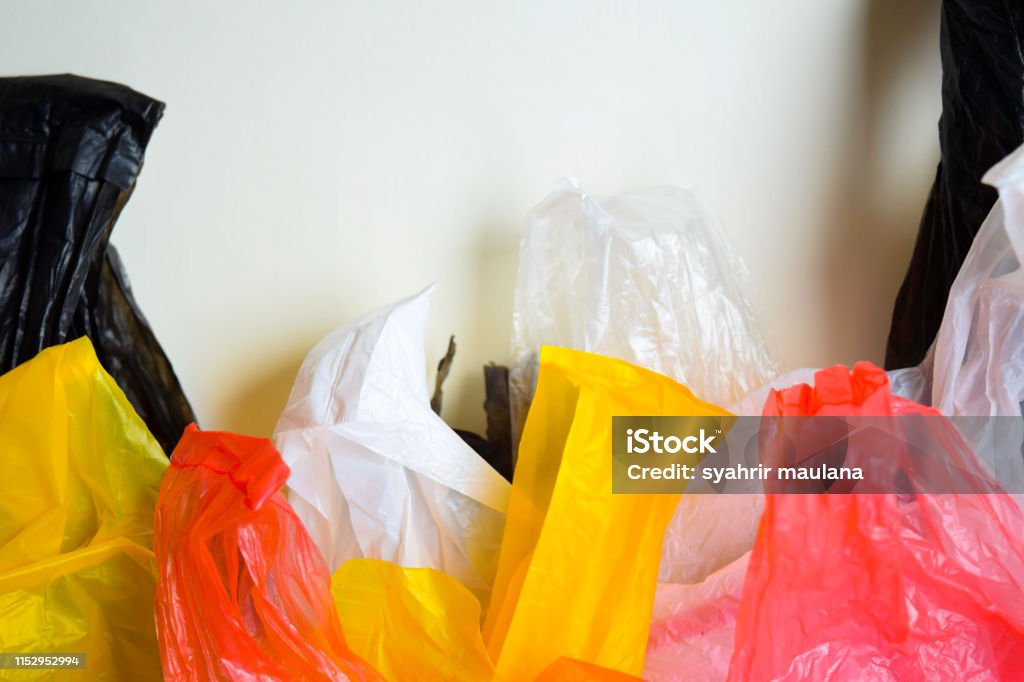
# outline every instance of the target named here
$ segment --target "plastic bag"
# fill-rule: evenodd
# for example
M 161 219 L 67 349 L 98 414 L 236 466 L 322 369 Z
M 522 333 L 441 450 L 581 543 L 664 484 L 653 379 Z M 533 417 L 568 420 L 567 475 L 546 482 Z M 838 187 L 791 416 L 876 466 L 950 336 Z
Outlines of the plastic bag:
M 494 674 L 494 668 L 482 640 L 480 628 L 480 603 L 464 586 L 446 574 L 429 568 L 409 569 L 387 562 L 368 559 L 355 559 L 345 562 L 332 578 L 332 592 L 347 639 L 353 650 L 365 659 L 387 679 L 395 681 L 424 679 L 466 682 L 490 682 Z
M 1024 653 L 1024 547 L 1019 535 L 1024 515 L 1011 498 L 1003 494 L 945 495 L 921 493 L 910 476 L 905 494 L 769 495 L 743 590 L 729 680 L 791 680 L 826 679 L 891 680 L 1015 679 Z M 766 406 L 765 415 L 926 415 L 936 417 L 935 428 L 944 428 L 949 457 L 965 471 L 982 474 L 977 463 L 968 459 L 952 425 L 934 410 L 891 395 L 885 373 L 863 362 L 850 372 L 844 368 L 825 369 L 816 376 L 814 388 L 803 385 L 772 394 Z
M 330 592 L 330 575 L 317 549 L 280 491 L 290 472 L 269 440 L 218 432 L 201 432 L 192 424 L 183 434 L 160 488 L 156 506 L 155 551 L 159 573 L 155 611 L 165 680 L 376 680 L 383 679 L 347 647 Z
M 437 568 L 460 580 L 485 603 L 492 584 L 510 486 L 429 408 L 424 340 L 430 290 L 370 313 L 329 334 L 310 352 L 300 370 L 286 407 L 275 429 L 275 440 L 292 472 L 286 494 L 333 570 L 349 559 L 362 557 L 388 560 L 403 566 Z
M 480 636 L 480 603 L 465 587 L 449 576 L 433 569 L 408 569 L 380 560 L 354 559 L 345 563 L 332 577 L 332 591 L 347 638 L 351 646 L 389 680 L 449 680 L 461 682 L 491 682 L 496 671 Z M 561 656 L 536 677 L 537 682 L 627 682 L 637 677 Z
M 568 658 L 562 657 L 554 662 L 537 677 L 535 682 L 641 682 L 640 678 L 596 665 Z
M 725 410 L 699 400 L 685 387 L 668 378 L 618 360 L 562 348 L 543 347 L 537 389 L 522 438 L 491 606 L 485 620 L 484 635 L 500 680 L 532 679 L 561 655 L 633 675 L 641 674 L 665 529 L 680 495 L 612 495 L 611 490 L 611 416 L 616 415 L 726 415 Z
M 102 368 L 87 338 L 48 349 L 0 378 L 0 554 L 0 651 L 35 653 L 85 653 L 90 679 L 129 680 L 160 678 L 160 664 L 152 608 L 157 576 L 152 548 L 154 508 L 161 477 L 167 467 L 166 457 L 113 380 Z M 52 679 L 53 670 L 5 670 L 5 679 Z
M 924 391 L 931 404 L 947 415 L 1021 416 L 1024 399 L 1024 374 L 1018 369 L 1024 366 L 1024 206 L 1024 146 L 988 171 L 983 180 L 999 190 L 999 200 L 982 226 L 953 286 L 936 342 L 919 370 L 907 370 L 904 375 L 915 373 L 922 377 L 915 389 L 902 389 L 906 393 Z
M 518 436 L 535 385 L 538 353 L 541 344 L 559 345 L 615 357 L 664 374 L 691 387 L 698 395 L 716 404 L 729 404 L 773 378 L 777 372 L 745 293 L 745 267 L 732 252 L 721 229 L 692 194 L 677 188 L 660 188 L 601 200 L 586 194 L 575 184 L 564 184 L 531 211 L 520 246 L 513 321 L 513 365 L 510 376 L 514 430 Z
M 762 494 L 731 494 L 727 495 L 683 495 L 666 531 L 658 579 L 663 583 L 675 585 L 699 585 L 712 574 L 739 560 L 743 560 L 753 545 L 764 504 Z M 768 396 L 773 389 L 785 388 L 812 378 L 816 369 L 799 369 L 784 374 L 745 396 L 728 407 L 730 413 L 738 415 L 761 415 Z M 676 593 L 666 586 L 665 595 Z
M 88 335 L 104 368 L 113 376 L 166 452 L 171 452 L 183 429 L 195 419 L 171 366 L 133 298 L 123 269 L 109 240 L 113 225 L 131 194 L 142 164 L 144 151 L 165 105 L 120 85 L 70 76 L 0 79 L 0 242 L 5 246 L 0 251 L 0 371 L 6 371 L 36 355 L 43 348 Z
M 886 367 L 892 369 L 916 366 L 922 361 L 940 326 L 950 288 L 986 215 L 996 199 L 996 194 L 982 184 L 982 174 L 1024 141 L 1024 48 L 1024 5 L 1016 2 L 961 0 L 942 0 L 940 47 L 943 71 L 942 91 L 943 111 L 939 124 L 941 162 L 923 215 L 911 262 L 895 303 L 886 356 Z
M 663 583 L 658 585 L 644 668 L 644 679 L 653 682 L 719 682 L 727 677 L 733 652 L 737 616 L 750 554 L 749 550 L 696 583 Z M 755 532 L 759 517 L 754 518 Z
M 684 682 L 717 681 L 726 679 L 732 654 L 736 619 L 744 576 L 764 507 L 764 496 L 760 494 L 730 494 L 726 495 L 683 495 L 666 530 L 644 673 L 645 679 L 655 682 Z M 739 415 L 760 415 L 770 391 L 813 379 L 815 369 L 798 369 L 780 376 L 729 406 L 729 412 Z

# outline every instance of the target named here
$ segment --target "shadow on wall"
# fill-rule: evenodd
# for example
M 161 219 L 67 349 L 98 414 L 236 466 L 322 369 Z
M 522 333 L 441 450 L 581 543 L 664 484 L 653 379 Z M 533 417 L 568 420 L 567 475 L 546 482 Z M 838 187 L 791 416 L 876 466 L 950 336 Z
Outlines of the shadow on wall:
M 470 430 L 483 435 L 486 429 L 484 365 L 490 362 L 507 365 L 510 360 L 511 323 L 520 233 L 522 229 L 522 221 L 513 221 L 514 215 L 503 221 L 481 221 L 477 231 L 479 235 L 474 248 L 474 289 L 465 300 L 471 301 L 474 326 L 465 339 L 475 338 L 480 346 L 475 348 L 460 343 L 454 364 L 461 370 L 446 385 L 445 400 L 442 414 L 446 422 L 457 428 Z M 428 358 L 428 383 L 432 387 L 438 358 Z M 521 218 L 525 219 L 525 207 Z
M 831 232 L 820 276 L 827 285 L 831 319 L 827 321 L 827 342 L 837 355 L 831 361 L 849 363 L 865 358 L 882 365 L 893 303 L 910 259 L 919 221 L 935 171 L 934 163 L 913 168 L 910 174 L 883 168 L 884 146 L 900 143 L 886 128 L 885 114 L 897 109 L 890 104 L 900 93 L 901 78 L 924 59 L 933 62 L 936 75 L 939 71 L 939 3 L 931 0 L 870 0 L 866 5 L 861 79 L 849 89 L 849 116 L 843 141 L 842 168 L 838 171 L 832 200 L 825 204 L 830 212 L 821 218 L 823 227 Z M 936 118 L 926 124 L 933 133 L 935 163 L 939 156 Z M 937 103 L 940 97 L 940 82 L 936 77 L 933 96 Z
M 277 421 L 285 407 L 296 376 L 305 357 L 305 351 L 298 352 L 267 359 L 259 366 L 265 371 L 239 373 L 240 380 L 234 382 L 235 391 L 219 405 L 219 412 L 223 421 L 223 427 L 235 432 L 248 435 L 269 438 Z M 218 425 L 211 425 L 207 428 L 213 428 Z

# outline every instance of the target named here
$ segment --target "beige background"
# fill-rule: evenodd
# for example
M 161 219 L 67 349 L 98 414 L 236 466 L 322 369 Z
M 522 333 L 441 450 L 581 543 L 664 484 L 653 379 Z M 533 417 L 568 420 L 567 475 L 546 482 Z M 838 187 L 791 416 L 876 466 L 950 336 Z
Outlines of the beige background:
M 583 0 L 544 2 L 162 2 L 4 1 L 0 69 L 5 75 L 70 72 L 123 82 L 168 103 L 136 192 L 114 233 L 138 298 L 173 362 L 204 425 L 269 435 L 304 353 L 325 333 L 356 315 L 438 281 L 427 348 L 432 362 L 442 354 L 449 332 L 458 337 L 459 353 L 447 393 L 445 416 L 459 425 L 482 426 L 482 363 L 507 360 L 517 241 L 524 214 L 563 174 L 580 176 L 589 192 L 612 193 L 666 183 L 695 188 L 712 204 L 750 270 L 766 333 L 786 368 L 882 358 L 891 305 L 907 261 L 938 154 L 936 124 L 939 113 L 938 1 L 793 0 L 777 3 L 743 0 L 620 3 Z

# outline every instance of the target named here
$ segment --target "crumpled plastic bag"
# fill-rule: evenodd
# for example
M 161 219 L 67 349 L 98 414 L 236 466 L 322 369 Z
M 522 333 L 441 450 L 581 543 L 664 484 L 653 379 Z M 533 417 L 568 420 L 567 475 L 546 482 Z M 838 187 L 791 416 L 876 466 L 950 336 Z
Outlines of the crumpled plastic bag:
M 744 585 L 729 680 L 855 679 L 860 680 L 1015 680 L 1024 652 L 1024 546 L 1019 535 L 1024 516 L 1012 498 L 1002 493 L 961 495 L 925 494 L 915 488 L 915 477 L 907 476 L 905 494 L 769 495 Z M 866 362 L 852 369 L 830 368 L 817 374 L 814 386 L 800 385 L 771 395 L 765 407 L 765 416 L 922 415 L 935 417 L 934 428 L 947 428 L 948 456 L 965 471 L 985 476 L 950 424 L 937 411 L 891 395 L 886 374 Z
M 464 586 L 446 574 L 429 568 L 412 569 L 379 560 L 354 559 L 345 563 L 332 577 L 332 592 L 347 639 L 353 649 L 389 680 L 450 680 L 454 682 L 491 682 L 496 673 L 481 636 L 479 602 Z M 535 678 L 537 682 L 627 682 L 639 678 L 561 656 Z
M 693 195 L 679 188 L 659 188 L 600 200 L 583 192 L 577 183 L 564 183 L 530 212 L 520 246 L 514 309 L 510 385 L 514 435 L 518 436 L 535 386 L 539 348 L 544 344 L 563 346 L 618 358 L 660 373 L 687 385 L 704 399 L 725 406 L 768 381 L 778 373 L 746 294 L 746 270 L 731 250 L 722 230 Z
M 640 678 L 596 665 L 564 657 L 559 657 L 535 679 L 535 682 L 641 682 Z
M 155 612 L 165 680 L 297 681 L 302 680 L 382 680 L 378 673 L 348 648 L 330 592 L 330 575 L 321 555 L 280 491 L 290 472 L 269 440 L 219 432 L 201 432 L 193 425 L 187 428 L 174 452 L 157 499 L 154 547 L 159 571 Z
M 163 112 L 164 104 L 117 84 L 65 75 L 0 79 L 0 242 L 5 247 L 0 250 L 0 371 L 7 371 L 36 355 L 43 348 L 88 335 L 103 366 L 112 375 L 164 450 L 170 453 L 186 425 L 195 419 L 170 363 L 132 296 L 125 272 L 109 239 L 113 226 L 133 190 L 149 139 Z
M 762 494 L 730 494 L 726 495 L 683 495 L 665 533 L 659 576 L 659 581 L 666 584 L 666 590 L 659 589 L 659 594 L 671 595 L 677 592 L 667 588 L 667 584 L 699 586 L 714 573 L 743 558 L 752 549 L 764 503 Z M 747 394 L 727 408 L 731 414 L 756 416 L 762 413 L 766 399 L 772 390 L 812 380 L 816 369 L 798 369 L 777 377 L 765 385 Z
M 943 318 L 947 295 L 996 196 L 992 190 L 982 184 L 982 175 L 1024 141 L 1024 9 L 1020 2 L 961 0 L 942 0 L 940 47 L 943 71 L 942 90 L 943 112 L 938 126 L 942 160 L 923 215 L 909 268 L 895 303 L 885 363 L 889 370 L 919 365 L 932 343 Z
M 369 313 L 328 335 L 309 353 L 300 370 L 287 405 L 275 429 L 274 439 L 291 471 L 286 494 L 333 571 L 351 558 L 381 558 L 403 566 L 437 568 L 463 582 L 484 604 L 493 582 L 510 485 L 431 410 L 427 386 L 424 341 L 430 290 Z
M 1024 145 L 988 171 L 983 181 L 999 190 L 999 199 L 983 224 L 952 287 L 937 338 L 921 367 L 894 372 L 894 391 L 933 406 L 950 416 L 1021 416 L 1024 397 L 1024 316 L 1024 153 Z
M 159 484 L 167 465 L 167 458 L 112 378 L 102 368 L 88 339 L 84 338 L 46 350 L 0 378 L 0 586 L 0 651 L 35 653 L 85 653 L 89 679 L 122 680 L 159 679 L 160 664 L 152 606 L 158 576 L 152 548 L 154 510 Z M 53 670 L 4 670 L 4 679 L 53 679 Z
M 723 409 L 697 399 L 687 388 L 664 376 L 615 359 L 562 348 L 546 347 L 541 350 L 539 379 L 522 438 L 494 590 L 484 626 L 484 638 L 496 667 L 498 680 L 532 679 L 561 655 L 635 676 L 642 672 L 664 532 L 680 495 L 612 495 L 611 490 L 611 416 L 616 415 L 728 415 Z
M 644 669 L 644 678 L 653 682 L 719 682 L 727 677 L 732 654 L 736 620 L 744 577 L 764 507 L 764 494 L 731 494 L 727 495 L 683 495 L 665 533 L 654 611 Z M 728 411 L 737 415 L 760 415 L 771 391 L 814 379 L 815 369 L 798 369 L 779 376 L 729 406 Z
M 389 562 L 370 559 L 354 559 L 344 563 L 332 577 L 332 593 L 350 647 L 390 681 L 426 679 L 465 682 L 490 682 L 494 674 L 494 667 L 485 648 L 480 629 L 481 610 L 479 602 L 461 583 L 444 573 L 430 568 L 405 568 Z
M 1024 376 L 1018 370 L 1024 363 L 1024 267 L 1024 206 L 1020 205 L 1024 187 L 1024 148 L 1020 148 L 985 174 L 984 181 L 999 189 L 999 200 L 980 229 L 951 291 L 937 339 L 920 367 L 890 371 L 891 393 L 938 409 L 949 416 L 1019 416 L 1024 398 Z M 661 578 L 663 582 L 689 584 L 702 580 L 712 570 L 751 545 L 761 512 L 756 499 L 741 501 L 730 496 L 712 501 L 684 497 L 667 531 Z M 759 414 L 770 391 L 804 383 L 813 384 L 816 370 L 802 369 L 785 374 L 728 407 L 735 414 Z M 999 461 L 999 480 L 1016 489 L 1024 476 L 1020 456 L 1010 461 Z M 963 433 L 973 441 L 987 437 L 985 433 Z
M 655 597 L 654 610 L 644 668 L 644 679 L 653 682 L 719 682 L 726 679 L 733 652 L 737 616 L 750 554 L 749 549 L 736 559 L 726 564 L 696 583 L 659 583 Z M 755 533 L 759 517 L 759 513 L 754 519 Z

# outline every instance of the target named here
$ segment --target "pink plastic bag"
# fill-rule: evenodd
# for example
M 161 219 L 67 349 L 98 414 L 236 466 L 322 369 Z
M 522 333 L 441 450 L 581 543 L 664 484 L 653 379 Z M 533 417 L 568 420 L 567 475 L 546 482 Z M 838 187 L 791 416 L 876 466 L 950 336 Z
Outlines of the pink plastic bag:
M 1006 494 L 941 495 L 920 493 L 910 478 L 912 491 L 902 494 L 815 494 L 769 495 L 743 589 L 729 680 L 900 680 L 1009 680 L 1020 679 L 1024 648 L 1024 514 Z M 817 373 L 814 386 L 800 385 L 770 394 L 764 416 L 907 415 L 935 416 L 938 429 L 950 424 L 934 410 L 891 395 L 884 371 L 862 362 L 851 371 L 837 366 Z M 951 439 L 948 455 L 961 467 L 984 476 L 969 450 Z

